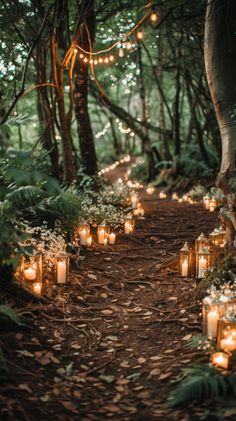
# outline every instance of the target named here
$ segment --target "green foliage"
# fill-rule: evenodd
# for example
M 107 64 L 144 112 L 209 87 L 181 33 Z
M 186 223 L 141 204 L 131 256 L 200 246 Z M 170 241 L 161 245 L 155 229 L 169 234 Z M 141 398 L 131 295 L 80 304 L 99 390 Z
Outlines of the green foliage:
M 194 200 L 198 200 L 198 201 L 202 200 L 205 195 L 206 195 L 206 191 L 205 187 L 199 184 L 200 185 L 195 186 L 187 193 L 189 197 L 193 199 Z
M 183 370 L 185 377 L 181 383 L 170 395 L 167 402 L 167 406 L 172 407 L 189 404 L 191 402 L 195 401 L 203 403 L 210 399 L 210 400 L 214 400 L 222 398 L 228 398 L 236 396 L 236 374 L 222 374 L 213 367 L 206 365 L 200 365 L 193 368 L 188 368 Z
M 6 324 L 8 327 L 9 323 L 11 326 L 14 325 L 19 327 L 23 326 L 23 325 L 20 319 L 13 310 L 6 306 L 2 305 L 0 305 L 0 330 L 2 330 L 6 328 Z
M 216 261 L 213 267 L 208 270 L 205 277 L 198 283 L 197 289 L 198 295 L 202 292 L 204 293 L 209 287 L 214 286 L 220 291 L 221 286 L 225 284 L 233 285 L 235 281 L 236 265 L 236 258 L 229 254 L 224 259 Z
M 137 180 L 145 182 L 147 179 L 147 162 L 145 157 L 143 157 L 137 159 L 134 164 L 131 165 L 131 171 L 129 175 L 129 178 L 132 180 Z

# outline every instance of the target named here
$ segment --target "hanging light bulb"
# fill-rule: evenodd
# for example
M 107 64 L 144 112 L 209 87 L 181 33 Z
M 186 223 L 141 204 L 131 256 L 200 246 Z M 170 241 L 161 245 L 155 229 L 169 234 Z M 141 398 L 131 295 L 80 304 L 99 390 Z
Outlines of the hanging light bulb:
M 101 57 L 99 57 L 98 61 L 100 64 L 103 63 L 103 58 Z
M 158 16 L 155 10 L 156 9 L 153 9 L 151 14 L 150 17 L 151 21 L 153 22 L 157 22 L 158 18 Z
M 96 65 L 98 64 L 98 60 L 96 58 L 94 61 L 95 66 Z
M 85 56 L 81 53 L 80 52 L 79 56 L 81 59 Z
M 119 47 L 119 54 L 118 52 L 119 57 L 122 57 L 120 58 L 124 57 L 124 50 L 122 46 L 120 49 Z
M 90 59 L 89 63 L 92 64 L 94 63 L 94 60 L 92 59 Z
M 136 36 L 137 40 L 139 41 L 143 40 L 144 36 L 144 34 L 142 30 L 141 29 L 137 31 Z
M 114 60 L 114 56 L 112 54 L 109 56 L 109 59 L 112 63 Z
M 86 63 L 88 63 L 88 60 L 86 56 L 84 59 L 85 64 Z
M 132 45 L 130 41 L 128 39 L 125 44 L 126 49 L 128 50 L 132 49 Z
M 109 62 L 109 58 L 107 57 L 105 57 L 104 62 L 107 64 Z
M 74 53 L 76 54 L 78 52 L 77 48 L 74 48 Z

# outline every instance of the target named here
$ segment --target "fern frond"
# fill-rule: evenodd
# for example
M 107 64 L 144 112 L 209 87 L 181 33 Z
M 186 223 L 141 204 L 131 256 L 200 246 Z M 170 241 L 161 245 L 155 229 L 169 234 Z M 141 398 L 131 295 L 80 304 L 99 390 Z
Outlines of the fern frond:
M 18 326 L 22 326 L 23 325 L 20 320 L 20 319 L 14 311 L 8 307 L 3 305 L 0 305 L 0 329 L 2 325 L 4 328 L 5 323 L 10 321 Z
M 204 402 L 209 399 L 228 398 L 236 395 L 236 375 L 232 374 L 224 375 L 219 372 L 213 367 L 206 365 L 202 365 L 192 368 L 184 369 L 184 371 L 187 376 L 182 382 L 170 395 L 167 401 L 167 406 L 172 407 L 184 404 L 187 404 L 192 401 Z
M 42 189 L 39 188 L 35 186 L 27 185 L 29 186 L 22 186 L 13 191 L 8 193 L 6 196 L 6 198 L 14 203 L 18 203 L 21 202 L 27 203 L 31 201 L 38 200 L 46 196 Z

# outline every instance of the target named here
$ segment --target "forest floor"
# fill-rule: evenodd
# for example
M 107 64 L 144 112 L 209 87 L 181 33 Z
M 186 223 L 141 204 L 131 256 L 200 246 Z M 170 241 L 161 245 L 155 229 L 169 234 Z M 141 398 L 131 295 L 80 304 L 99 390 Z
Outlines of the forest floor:
M 187 240 L 192 243 L 202 231 L 207 234 L 217 225 L 217 214 L 205 211 L 200 204 L 192 205 L 165 200 L 159 200 L 156 193 L 152 196 L 147 196 L 144 190 L 139 193 L 146 212 L 144 219 L 138 219 L 134 235 L 120 234 L 116 245 L 104 247 L 96 244 L 90 249 L 83 250 L 84 260 L 80 262 L 78 268 L 72 267 L 69 284 L 54 290 L 54 299 L 42 304 L 26 303 L 17 307 L 17 312 L 25 318 L 30 328 L 12 333 L 1 334 L 0 338 L 9 369 L 9 380 L 0 386 L 0 411 L 2 421 L 24 420 L 29 421 L 60 421 L 75 420 L 84 421 L 112 419 L 118 421 L 129 420 L 192 421 L 205 410 L 194 406 L 185 409 L 167 409 L 164 404 L 176 381 L 182 377 L 181 369 L 201 359 L 201 351 L 191 350 L 186 347 L 187 340 L 193 335 L 201 332 L 200 308 L 196 298 L 195 279 L 179 277 L 177 270 L 177 258 L 183 242 Z M 113 179 L 121 175 L 122 166 L 112 172 Z M 13 305 L 13 299 L 6 296 L 8 305 Z

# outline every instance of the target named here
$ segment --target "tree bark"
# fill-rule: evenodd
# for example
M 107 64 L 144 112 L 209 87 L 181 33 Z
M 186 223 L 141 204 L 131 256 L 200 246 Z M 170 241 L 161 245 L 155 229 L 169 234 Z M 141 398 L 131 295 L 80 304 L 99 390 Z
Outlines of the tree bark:
M 235 114 L 236 92 L 236 40 L 235 36 L 236 18 L 236 2 L 233 0 L 208 0 L 205 27 L 205 36 L 204 51 L 206 71 L 208 83 L 220 130 L 222 142 L 222 156 L 220 172 L 215 183 L 221 188 L 227 199 L 228 210 L 232 225 L 232 229 L 236 230 L 235 203 L 235 194 L 230 184 L 231 181 L 236 172 L 235 164 L 236 146 L 236 119 Z
M 82 59 L 78 58 L 75 67 L 75 84 L 74 89 L 75 111 L 77 122 L 77 126 L 81 156 L 82 164 L 85 173 L 91 176 L 97 175 L 97 164 L 96 153 L 93 134 L 89 115 L 88 104 L 88 66 Z M 92 47 L 94 37 L 95 27 L 94 4 L 94 0 L 83 0 L 83 8 L 85 7 L 83 24 L 81 27 L 79 42 L 82 46 L 84 50 L 89 51 Z

